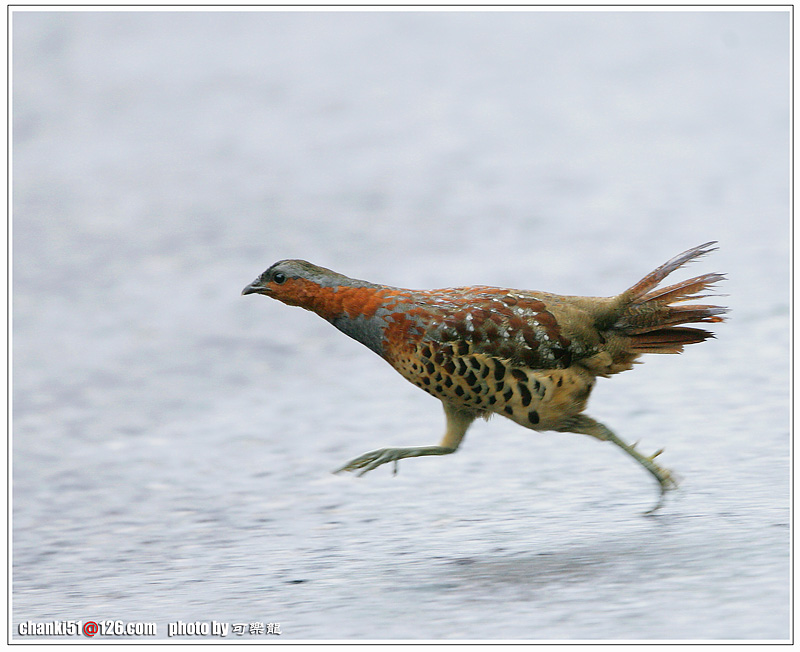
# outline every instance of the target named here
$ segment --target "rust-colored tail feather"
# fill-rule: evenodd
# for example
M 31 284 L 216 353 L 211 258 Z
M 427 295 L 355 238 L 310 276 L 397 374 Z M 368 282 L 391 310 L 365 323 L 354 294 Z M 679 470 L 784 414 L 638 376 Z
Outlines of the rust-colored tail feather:
M 656 290 L 644 296 L 644 300 L 648 301 L 653 300 L 658 300 L 662 302 L 683 301 L 690 299 L 694 300 L 714 295 L 697 293 L 717 282 L 725 279 L 724 275 L 716 273 L 711 273 L 695 277 L 679 283 L 663 288 Z
M 677 306 L 672 304 L 705 298 L 712 295 L 702 293 L 726 277 L 717 273 L 704 274 L 664 288 L 656 289 L 657 285 L 669 274 L 688 262 L 716 249 L 713 242 L 708 242 L 678 255 L 646 276 L 640 281 L 620 295 L 621 313 L 613 327 L 631 338 L 630 347 L 632 353 L 680 353 L 686 344 L 698 343 L 715 336 L 707 330 L 680 326 L 685 324 L 722 322 L 727 309 L 719 306 L 694 304 Z

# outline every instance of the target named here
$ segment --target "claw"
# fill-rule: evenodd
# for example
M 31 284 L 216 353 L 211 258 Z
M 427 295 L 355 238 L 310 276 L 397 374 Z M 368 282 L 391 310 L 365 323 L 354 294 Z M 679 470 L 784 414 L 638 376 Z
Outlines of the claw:
M 405 458 L 432 455 L 442 455 L 454 452 L 455 448 L 436 446 L 429 447 L 393 448 L 380 449 L 366 453 L 352 460 L 333 472 L 337 472 L 362 470 L 356 475 L 360 476 L 388 462 L 394 462 L 393 474 L 397 474 L 399 466 L 398 461 Z
M 373 451 L 373 452 L 365 454 L 351 460 L 341 467 L 333 472 L 336 473 L 340 473 L 344 471 L 353 471 L 353 472 L 366 466 L 373 460 L 379 451 Z M 361 473 L 368 471 L 370 469 L 367 469 Z
M 675 476 L 670 471 L 654 464 L 651 472 L 659 483 L 660 493 L 657 503 L 649 510 L 643 512 L 643 515 L 652 515 L 663 506 L 665 496 L 668 491 L 678 488 L 678 482 Z M 656 453 L 653 457 L 663 452 L 663 449 Z
M 396 474 L 397 460 L 399 458 L 396 451 L 391 449 L 380 449 L 362 455 L 350 461 L 340 468 L 333 472 L 338 473 L 345 471 L 350 471 L 354 472 L 361 469 L 357 474 L 359 477 L 383 464 L 393 461 L 395 462 L 395 472 Z
M 661 493 L 657 502 L 652 508 L 648 510 L 643 512 L 642 515 L 647 516 L 653 515 L 657 511 L 663 506 L 664 499 L 665 493 L 665 489 L 664 491 L 663 487 Z

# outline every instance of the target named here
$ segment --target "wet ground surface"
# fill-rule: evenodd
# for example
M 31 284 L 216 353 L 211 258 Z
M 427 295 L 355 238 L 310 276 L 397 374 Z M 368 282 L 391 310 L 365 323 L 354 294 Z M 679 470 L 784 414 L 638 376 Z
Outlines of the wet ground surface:
M 784 639 L 789 637 L 789 474 L 788 13 L 277 14 L 14 13 L 13 429 L 13 627 L 24 621 L 116 619 L 157 623 L 160 638 L 173 622 L 280 623 L 282 640 L 381 639 Z M 656 517 L 641 516 L 657 496 L 652 480 L 620 451 L 578 435 L 529 432 L 500 417 L 474 425 L 456 456 L 405 461 L 396 477 L 385 467 L 359 479 L 329 471 L 373 447 L 436 444 L 444 424 L 439 404 L 395 374 L 381 359 L 311 314 L 239 291 L 273 261 L 303 257 L 358 278 L 413 288 L 484 284 L 592 295 L 614 295 L 675 254 L 714 238 L 721 247 L 687 272 L 726 271 L 731 320 L 715 329 L 719 338 L 675 356 L 651 356 L 633 371 L 599 383 L 587 411 L 647 451 L 666 447 L 661 460 L 684 480 Z

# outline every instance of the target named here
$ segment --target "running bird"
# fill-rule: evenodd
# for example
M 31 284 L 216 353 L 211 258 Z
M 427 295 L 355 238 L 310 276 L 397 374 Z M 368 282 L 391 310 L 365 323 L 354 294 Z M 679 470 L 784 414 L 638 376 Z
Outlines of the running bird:
M 359 476 L 385 463 L 398 461 L 408 457 L 454 454 L 473 420 L 497 413 L 531 430 L 581 433 L 616 444 L 652 474 L 660 486 L 659 508 L 665 492 L 678 486 L 672 473 L 654 462 L 661 450 L 647 457 L 583 411 L 597 377 L 607 377 L 629 369 L 644 353 L 680 353 L 684 346 L 714 337 L 709 331 L 684 325 L 721 322 L 728 309 L 712 305 L 684 303 L 708 297 L 704 292 L 725 277 L 719 273 L 704 274 L 658 290 L 657 286 L 666 276 L 688 262 L 716 249 L 711 241 L 676 256 L 615 297 L 561 296 L 544 292 L 477 286 L 427 290 L 407 290 L 354 279 L 299 259 L 278 261 L 241 292 L 263 294 L 287 304 L 313 311 L 382 357 L 409 381 L 442 401 L 446 418 L 446 432 L 437 446 L 378 449 L 357 457 L 336 471 L 359 471 Z

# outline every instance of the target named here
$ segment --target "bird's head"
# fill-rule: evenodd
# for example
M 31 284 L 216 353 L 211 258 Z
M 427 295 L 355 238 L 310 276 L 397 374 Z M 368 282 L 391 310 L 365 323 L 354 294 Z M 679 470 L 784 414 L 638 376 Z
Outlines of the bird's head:
M 256 293 L 268 296 L 287 304 L 305 307 L 311 309 L 315 298 L 322 288 L 332 288 L 352 283 L 353 279 L 324 268 L 302 260 L 282 260 L 272 265 L 250 284 L 243 289 L 242 294 L 246 295 Z

